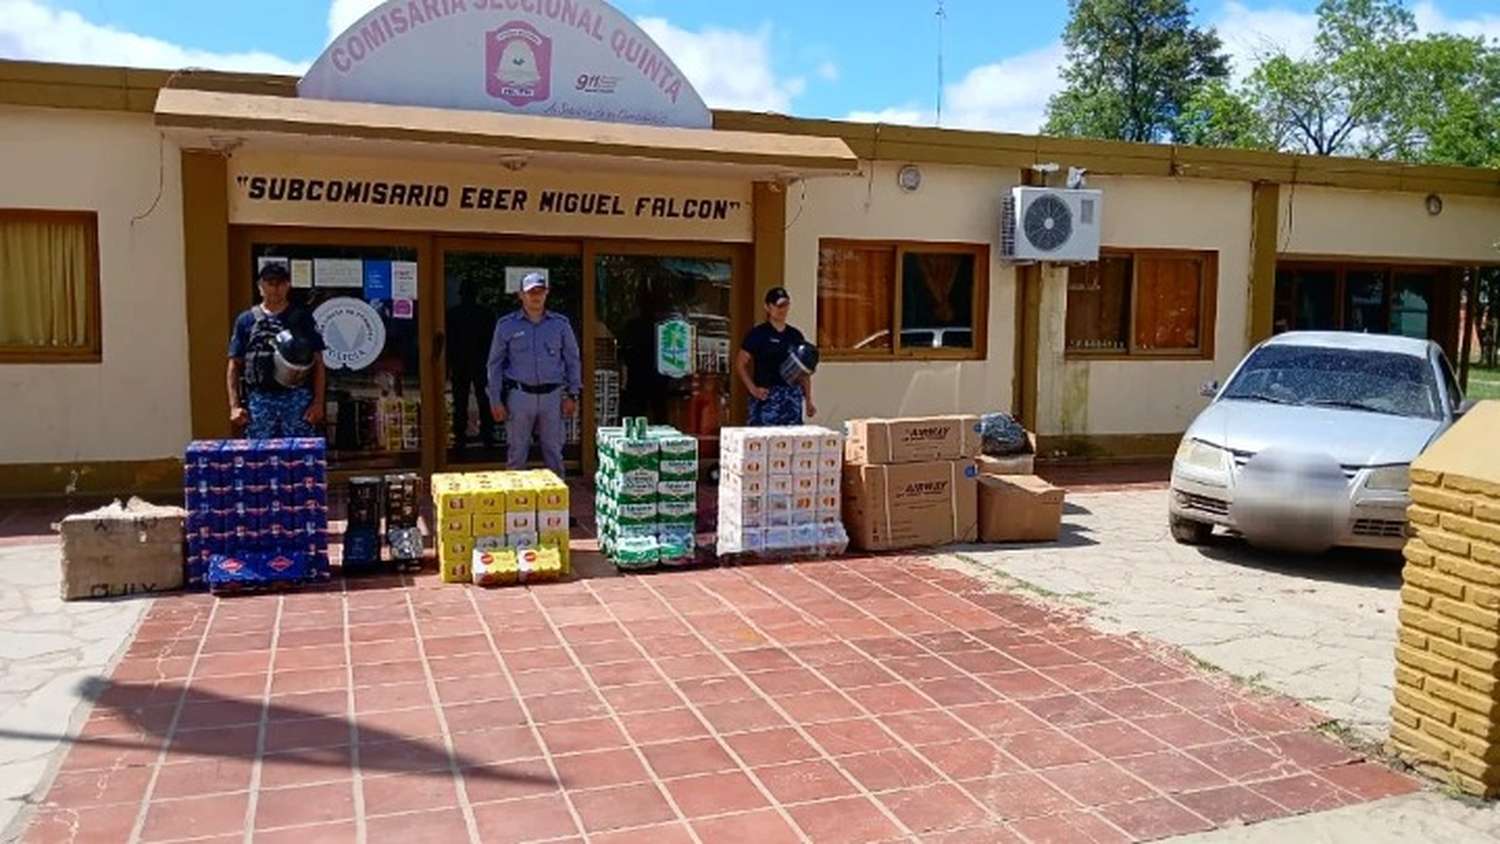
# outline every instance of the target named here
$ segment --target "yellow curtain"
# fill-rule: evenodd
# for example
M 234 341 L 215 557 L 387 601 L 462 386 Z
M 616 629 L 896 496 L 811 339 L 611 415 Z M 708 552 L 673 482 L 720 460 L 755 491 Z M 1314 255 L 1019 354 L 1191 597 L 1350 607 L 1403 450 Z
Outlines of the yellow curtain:
M 818 292 L 818 345 L 824 350 L 890 350 L 892 346 L 891 330 L 895 279 L 895 254 L 892 248 L 846 248 L 825 246 L 820 249 Z
M 80 219 L 52 219 L 41 217 L 33 219 L 0 218 L 0 347 L 67 348 L 88 345 L 89 274 L 91 266 L 89 226 Z

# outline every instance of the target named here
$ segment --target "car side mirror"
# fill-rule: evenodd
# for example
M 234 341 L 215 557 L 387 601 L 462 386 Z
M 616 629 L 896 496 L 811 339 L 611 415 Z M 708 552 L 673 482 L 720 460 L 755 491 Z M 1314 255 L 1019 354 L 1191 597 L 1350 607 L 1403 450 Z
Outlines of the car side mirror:
M 1456 419 L 1461 417 L 1476 406 L 1478 401 L 1472 398 L 1465 398 L 1454 412 L 1454 418 Z
M 1200 389 L 1200 395 L 1209 398 L 1214 398 L 1220 390 L 1220 385 L 1216 379 L 1211 379 L 1204 383 Z

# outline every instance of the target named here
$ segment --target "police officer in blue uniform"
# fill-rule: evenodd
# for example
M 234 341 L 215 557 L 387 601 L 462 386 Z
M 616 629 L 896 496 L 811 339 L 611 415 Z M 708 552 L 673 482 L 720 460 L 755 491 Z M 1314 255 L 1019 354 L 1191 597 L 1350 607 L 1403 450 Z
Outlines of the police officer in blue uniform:
M 533 272 L 523 277 L 520 296 L 522 308 L 502 318 L 496 323 L 488 359 L 488 396 L 494 421 L 507 424 L 508 468 L 525 469 L 534 430 L 539 438 L 545 466 L 562 478 L 563 474 L 564 417 L 576 415 L 581 388 L 581 361 L 577 341 L 567 317 L 547 310 L 548 280 L 544 274 Z
M 786 288 L 778 286 L 770 289 L 764 298 L 767 320 L 752 329 L 743 340 L 735 362 L 737 375 L 751 397 L 748 424 L 752 426 L 782 426 L 803 424 L 804 419 L 816 416 L 811 377 L 805 377 L 796 383 L 789 383 L 782 374 L 782 366 L 793 349 L 806 341 L 800 330 L 788 323 L 791 301 Z

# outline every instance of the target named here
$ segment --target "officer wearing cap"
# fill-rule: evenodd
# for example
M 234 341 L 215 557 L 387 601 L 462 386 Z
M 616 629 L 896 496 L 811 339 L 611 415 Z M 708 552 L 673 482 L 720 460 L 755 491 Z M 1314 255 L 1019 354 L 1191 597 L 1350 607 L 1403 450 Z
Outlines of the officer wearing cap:
M 564 417 L 576 414 L 581 390 L 581 363 L 578 345 L 568 318 L 546 309 L 549 282 L 544 274 L 535 272 L 523 276 L 520 295 L 522 308 L 500 319 L 496 324 L 488 358 L 488 396 L 494 421 L 507 425 L 508 467 L 522 470 L 526 465 L 534 431 L 539 438 L 545 466 L 562 478 L 563 474 Z
M 809 419 L 817 414 L 813 401 L 811 377 L 804 377 L 797 383 L 788 383 L 782 374 L 782 367 L 791 351 L 806 340 L 801 332 L 787 322 L 790 310 L 790 297 L 785 288 L 778 286 L 770 289 L 764 298 L 767 320 L 751 329 L 742 342 L 736 361 L 736 374 L 751 396 L 749 422 L 753 426 L 801 425 L 805 414 Z

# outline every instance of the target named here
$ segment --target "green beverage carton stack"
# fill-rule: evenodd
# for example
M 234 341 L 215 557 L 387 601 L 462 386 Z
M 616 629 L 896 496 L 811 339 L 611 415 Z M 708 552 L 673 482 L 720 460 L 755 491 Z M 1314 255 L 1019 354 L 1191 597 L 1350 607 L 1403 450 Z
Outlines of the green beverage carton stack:
M 698 470 L 698 447 L 696 439 L 667 426 L 649 426 L 644 418 L 626 418 L 621 426 L 598 429 L 598 470 L 596 481 L 596 513 L 602 552 L 620 569 L 644 569 L 660 564 L 679 564 L 691 561 L 695 555 L 696 489 Z

